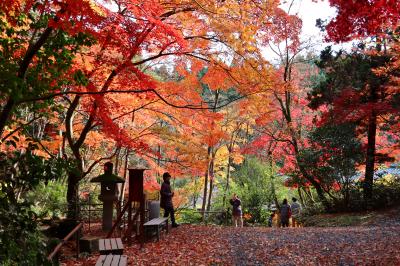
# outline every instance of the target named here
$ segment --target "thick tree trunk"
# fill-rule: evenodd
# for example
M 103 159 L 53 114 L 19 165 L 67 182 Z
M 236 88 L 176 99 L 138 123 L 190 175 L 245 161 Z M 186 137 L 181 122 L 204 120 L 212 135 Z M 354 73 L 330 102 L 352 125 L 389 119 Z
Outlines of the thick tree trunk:
M 376 130 L 377 132 L 376 116 L 377 115 L 373 112 L 369 118 L 368 125 L 368 142 L 367 147 L 365 175 L 364 186 L 364 199 L 366 203 L 372 199 L 373 191 L 373 178 L 374 174 L 375 156 Z
M 68 175 L 67 197 L 68 208 L 67 213 L 67 218 L 70 219 L 77 220 L 79 211 L 78 210 L 79 196 L 78 198 L 79 177 L 74 173 L 70 172 Z

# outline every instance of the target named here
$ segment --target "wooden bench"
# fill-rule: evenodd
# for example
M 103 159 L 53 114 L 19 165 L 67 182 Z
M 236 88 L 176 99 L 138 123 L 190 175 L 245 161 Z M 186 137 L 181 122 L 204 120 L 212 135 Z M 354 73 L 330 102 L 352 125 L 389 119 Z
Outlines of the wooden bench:
M 127 256 L 125 255 L 116 255 L 110 254 L 108 255 L 101 255 L 98 259 L 95 266 L 126 266 L 127 264 Z
M 169 228 L 168 222 L 168 218 L 155 218 L 151 220 L 145 223 L 144 222 L 145 237 L 146 237 L 149 231 L 155 229 L 157 234 L 157 239 L 159 242 L 160 236 L 160 230 L 163 225 L 165 225 L 167 234 L 168 232 L 168 226 Z
M 109 239 L 100 239 L 99 242 L 99 251 L 101 255 L 109 255 L 107 254 L 121 255 L 123 254 L 123 250 L 124 248 L 122 243 L 121 238 L 111 238 Z

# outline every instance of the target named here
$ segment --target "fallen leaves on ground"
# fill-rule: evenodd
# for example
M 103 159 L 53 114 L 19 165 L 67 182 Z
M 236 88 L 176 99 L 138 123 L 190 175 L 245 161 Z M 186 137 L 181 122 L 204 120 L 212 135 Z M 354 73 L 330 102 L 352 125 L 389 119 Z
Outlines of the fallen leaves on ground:
M 178 228 L 170 230 L 170 234 L 163 234 L 159 242 L 148 242 L 142 250 L 137 243 L 125 249 L 124 254 L 128 255 L 129 265 L 400 265 L 400 227 L 347 227 L 325 228 L 275 228 L 249 227 L 241 228 L 199 225 L 183 225 Z M 63 265 L 94 265 L 99 254 L 95 254 L 85 259 L 64 261 Z

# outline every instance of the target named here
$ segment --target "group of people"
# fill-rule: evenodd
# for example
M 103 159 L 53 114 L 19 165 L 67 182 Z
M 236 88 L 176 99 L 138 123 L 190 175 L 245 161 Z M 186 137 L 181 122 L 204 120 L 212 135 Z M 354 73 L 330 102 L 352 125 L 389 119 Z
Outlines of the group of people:
M 171 189 L 170 183 L 171 175 L 167 172 L 163 174 L 163 182 L 161 186 L 160 192 L 161 198 L 160 203 L 160 207 L 164 209 L 164 217 L 170 216 L 172 225 L 172 227 L 179 227 L 175 220 L 174 209 L 172 201 L 174 194 Z M 297 219 L 300 214 L 302 207 L 297 201 L 297 199 L 293 197 L 292 202 L 289 206 L 287 199 L 284 199 L 282 204 L 280 208 L 280 223 L 281 227 L 289 227 L 289 223 L 290 217 L 292 220 L 292 227 L 300 226 Z M 233 223 L 235 227 L 243 227 L 243 218 L 241 205 L 241 201 L 237 194 L 233 194 L 232 198 L 230 199 L 230 203 L 232 206 L 232 215 Z M 272 220 L 276 214 L 274 211 L 271 215 L 269 223 L 272 225 Z
M 280 227 L 289 227 L 289 222 L 291 218 L 292 223 L 291 227 L 297 227 L 301 225 L 298 221 L 298 218 L 301 212 L 302 207 L 294 196 L 292 199 L 292 204 L 289 205 L 287 199 L 283 200 L 279 213 L 280 213 Z M 234 193 L 233 196 L 230 200 L 230 204 L 232 205 L 232 214 L 233 224 L 236 228 L 237 226 L 243 227 L 243 222 L 241 205 L 241 201 L 239 197 Z M 276 214 L 275 210 L 271 215 L 268 222 L 269 226 L 272 226 L 272 221 Z
M 291 218 L 292 223 L 291 227 L 296 227 L 300 226 L 300 223 L 298 222 L 298 218 L 301 212 L 302 208 L 302 207 L 295 197 L 292 198 L 292 202 L 290 205 L 287 200 L 288 199 L 284 199 L 280 208 L 280 226 L 283 227 L 289 227 L 289 222 Z M 274 211 L 271 215 L 270 219 L 270 223 L 272 226 L 272 220 L 276 214 Z

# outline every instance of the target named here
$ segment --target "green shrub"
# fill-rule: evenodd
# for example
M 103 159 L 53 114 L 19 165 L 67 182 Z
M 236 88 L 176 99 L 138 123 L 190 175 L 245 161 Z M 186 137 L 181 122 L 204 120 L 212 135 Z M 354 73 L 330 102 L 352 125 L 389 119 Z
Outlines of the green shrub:
M 196 224 L 201 223 L 202 217 L 201 213 L 195 210 L 191 209 L 183 209 L 178 211 L 177 211 L 176 215 L 178 224 L 179 223 L 183 223 Z
M 54 218 L 64 216 L 67 210 L 66 195 L 66 185 L 59 181 L 51 181 L 46 184 L 42 181 L 37 188 L 33 191 L 28 194 L 27 198 L 34 203 L 33 210 L 41 217 L 47 217 Z
M 58 158 L 47 160 L 32 153 L 28 152 L 0 153 L 0 258 L 0 262 L 4 265 L 20 265 L 24 266 L 49 265 L 46 256 L 48 251 L 45 239 L 38 227 L 38 217 L 33 208 L 33 202 L 27 195 L 37 187 L 41 182 L 49 182 L 63 176 L 64 170 L 64 162 Z
M 4 196 L 0 196 L 0 233 L 0 260 L 3 265 L 24 265 L 28 266 L 43 265 L 49 265 L 49 264 L 46 258 L 46 243 L 42 234 L 39 232 L 35 218 L 35 214 L 30 207 L 28 203 L 13 203 L 7 200 Z

